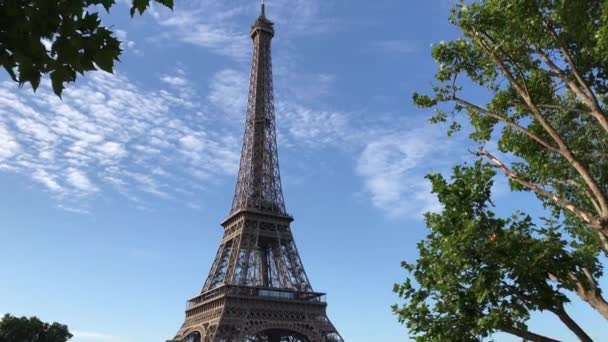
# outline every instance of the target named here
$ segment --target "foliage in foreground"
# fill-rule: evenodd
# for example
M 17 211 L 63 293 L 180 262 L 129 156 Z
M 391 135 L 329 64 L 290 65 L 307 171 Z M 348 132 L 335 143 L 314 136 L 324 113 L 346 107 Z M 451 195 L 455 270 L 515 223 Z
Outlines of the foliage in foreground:
M 108 12 L 115 4 L 116 0 L 2 0 L 0 6 L 0 63 L 12 79 L 21 85 L 29 82 L 35 91 L 40 83 L 42 75 L 49 74 L 54 92 L 60 96 L 66 82 L 74 82 L 79 74 L 98 69 L 110 72 L 121 53 L 120 43 L 109 28 L 103 26 L 96 10 L 101 6 Z M 131 17 L 137 12 L 141 15 L 150 5 L 150 0 L 132 0 Z M 153 0 L 172 9 L 173 0 Z
M 553 221 L 546 221 L 543 227 L 537 227 L 529 216 L 520 214 L 507 218 L 497 217 L 492 210 L 491 194 L 494 172 L 492 168 L 478 160 L 474 166 L 456 166 L 450 182 L 439 174 L 429 175 L 433 189 L 444 209 L 439 213 L 427 213 L 424 218 L 430 234 L 418 244 L 419 257 L 415 264 L 402 262 L 408 276 L 404 283 L 395 285 L 395 292 L 406 301 L 404 305 L 392 307 L 394 311 L 418 341 L 475 341 L 499 331 L 515 335 L 528 340 L 551 341 L 551 339 L 530 332 L 526 323 L 532 311 L 546 311 L 554 314 L 583 341 L 592 341 L 585 333 L 566 313 L 565 306 L 569 301 L 563 290 L 572 288 L 575 283 L 554 281 L 589 272 L 595 281 L 601 274 L 601 267 L 594 255 L 589 255 L 572 248 L 572 243 L 563 238 L 559 227 Z
M 606 106 L 608 101 L 608 0 L 480 0 L 467 3 L 462 1 L 454 7 L 450 21 L 462 32 L 459 39 L 434 45 L 432 54 L 440 68 L 434 76 L 439 83 L 430 95 L 414 94 L 414 101 L 420 107 L 437 109 L 432 122 L 451 122 L 449 135 L 466 125 L 473 128 L 470 138 L 480 146 L 476 153 L 508 178 L 512 190 L 532 192 L 552 214 L 552 219 L 563 225 L 567 240 L 578 241 L 570 247 L 582 254 L 593 255 L 598 251 L 608 252 L 608 119 Z M 571 283 L 573 291 L 608 320 L 608 305 L 592 271 L 555 275 L 559 283 Z M 497 142 L 500 154 L 488 150 L 483 146 L 489 141 Z M 477 101 L 481 92 L 487 94 L 490 100 L 485 104 Z
M 605 247 L 608 234 L 608 155 L 608 118 L 605 112 L 608 86 L 608 2 L 579 0 L 559 1 L 485 0 L 468 6 L 463 4 L 455 7 L 451 20 L 464 35 L 455 41 L 440 43 L 433 48 L 433 55 L 439 65 L 439 70 L 435 76 L 441 83 L 432 96 L 414 95 L 415 104 L 424 107 L 436 107 L 441 103 L 451 104 L 454 114 L 465 112 L 475 131 L 470 137 L 481 144 L 488 141 L 495 129 L 500 129 L 498 143 L 501 152 L 512 154 L 520 160 L 510 166 L 482 148 L 477 152 L 510 177 L 514 189 L 533 191 L 542 201 L 581 223 L 600 237 Z M 492 97 L 487 105 L 477 104 L 465 98 L 463 79 L 468 79 L 489 92 Z M 448 119 L 447 112 L 439 111 L 433 120 L 442 122 Z M 460 115 L 456 115 L 453 128 L 459 128 Z
M 24 316 L 20 318 L 5 314 L 0 323 L 0 341 L 5 342 L 66 342 L 74 336 L 70 333 L 67 326 L 55 322 L 51 324 L 43 322 L 35 317 L 28 318 Z

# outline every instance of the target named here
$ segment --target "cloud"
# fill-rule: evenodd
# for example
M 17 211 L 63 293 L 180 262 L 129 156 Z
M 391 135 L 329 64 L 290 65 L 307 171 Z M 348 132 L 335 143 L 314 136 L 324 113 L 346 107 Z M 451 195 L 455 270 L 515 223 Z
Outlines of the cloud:
M 303 73 L 292 70 L 280 70 L 274 75 L 278 82 L 276 87 L 279 99 L 288 98 L 301 103 L 318 103 L 334 92 L 334 83 L 336 79 L 336 75 L 329 73 Z
M 96 148 L 102 153 L 105 154 L 105 160 L 108 162 L 112 162 L 118 160 L 127 155 L 127 152 L 123 145 L 119 143 L 111 141 L 107 141 Z
M 117 29 L 113 30 L 115 34 L 117 39 L 121 42 L 121 47 L 123 50 L 130 51 L 139 56 L 140 56 L 144 55 L 142 51 L 136 48 L 136 43 L 133 41 L 128 39 L 128 35 L 126 31 L 121 29 Z
M 37 169 L 32 171 L 31 175 L 33 179 L 41 184 L 53 192 L 60 193 L 63 189 L 58 183 L 55 176 L 50 174 L 42 169 Z
M 358 160 L 356 170 L 359 175 L 363 177 L 366 191 L 371 195 L 371 200 L 374 206 L 382 210 L 390 217 L 407 217 L 420 219 L 423 212 L 430 211 L 437 211 L 440 207 L 434 195 L 430 193 L 430 184 L 422 178 L 426 173 L 443 170 L 449 167 L 448 159 L 453 151 L 449 143 L 442 139 L 442 144 L 435 143 L 439 140 L 437 131 L 426 128 L 409 130 L 405 129 L 400 133 L 385 135 L 368 142 L 363 149 Z
M 162 75 L 160 79 L 163 82 L 172 86 L 181 87 L 188 85 L 188 81 L 185 77 L 168 75 Z
M 325 6 L 331 6 L 326 1 L 314 0 L 275 0 L 273 1 L 268 1 L 267 8 L 268 16 L 285 30 L 287 34 L 296 36 L 309 35 L 313 35 L 317 36 L 323 34 L 334 31 L 340 26 L 336 19 L 325 16 Z
M 242 0 L 231 0 L 227 1 L 193 1 L 177 2 L 173 12 L 153 8 L 150 12 L 160 25 L 167 30 L 150 39 L 167 41 L 172 40 L 205 48 L 214 53 L 232 58 L 238 61 L 246 61 L 250 56 L 250 48 L 249 25 L 259 13 L 259 3 Z M 324 16 L 323 6 L 328 6 L 319 0 L 276 0 L 267 2 L 267 16 L 279 25 L 286 40 L 299 36 L 324 34 L 333 30 L 338 26 L 336 20 Z
M 93 184 L 88 177 L 83 171 L 72 168 L 68 168 L 66 176 L 67 183 L 80 190 L 86 193 L 89 193 L 97 191 L 97 188 Z
M 336 145 L 344 143 L 353 129 L 347 119 L 347 114 L 340 111 L 330 111 L 315 109 L 316 106 L 306 105 L 307 101 L 300 101 L 297 96 L 292 96 L 292 93 L 300 93 L 302 88 L 295 84 L 290 90 L 283 92 L 282 96 L 275 101 L 275 114 L 277 122 L 278 135 L 287 146 L 298 145 L 305 145 L 309 147 L 317 147 L 329 145 Z M 233 69 L 224 69 L 214 74 L 211 79 L 209 94 L 207 98 L 209 102 L 224 113 L 227 122 L 240 128 L 244 122 L 247 108 L 248 80 L 249 76 L 244 72 Z M 332 83 L 334 76 L 329 75 L 321 75 L 319 78 Z M 325 85 L 323 91 L 329 92 Z
M 232 69 L 224 69 L 214 74 L 211 79 L 208 98 L 209 102 L 221 110 L 226 115 L 231 118 L 244 118 L 248 93 L 248 87 L 249 83 L 248 78 L 249 76 L 242 72 Z M 235 122 L 242 123 L 243 120 Z
M 289 142 L 293 144 L 304 145 L 311 147 L 317 147 L 331 145 L 339 145 L 348 140 L 350 133 L 354 128 L 349 124 L 346 113 L 335 111 L 337 112 L 318 110 L 298 104 L 286 102 L 279 102 L 277 106 L 279 126 L 285 129 L 285 131 L 279 131 L 282 137 L 290 140 Z
M 190 203 L 197 197 L 195 192 L 179 191 L 184 188 L 198 189 L 213 184 L 192 180 L 204 174 L 209 179 L 235 174 L 238 164 L 239 144 L 231 132 L 217 130 L 217 123 L 209 119 L 200 111 L 197 97 L 180 89 L 154 90 L 141 88 L 122 75 L 115 76 L 104 72 L 92 72 L 84 79 L 66 89 L 61 100 L 54 95 L 48 82 L 44 82 L 34 96 L 29 89 L 20 89 L 11 82 L 0 83 L 0 172 L 13 172 L 28 176 L 59 201 L 58 206 L 71 211 L 87 210 L 82 198 L 114 190 L 142 206 L 147 195 Z
M 244 60 L 248 55 L 250 48 L 250 40 L 248 34 L 243 30 L 239 30 L 232 24 L 231 19 L 239 13 L 239 8 L 233 9 L 221 9 L 213 8 L 208 1 L 197 6 L 188 5 L 176 6 L 174 12 L 169 15 L 157 15 L 156 17 L 160 25 L 169 30 L 165 32 L 164 39 L 176 39 L 181 42 L 206 48 L 215 53 L 222 55 L 231 57 L 238 60 Z
M 0 123 L 0 163 L 4 159 L 9 158 L 13 156 L 19 152 L 21 148 L 20 145 L 4 126 Z

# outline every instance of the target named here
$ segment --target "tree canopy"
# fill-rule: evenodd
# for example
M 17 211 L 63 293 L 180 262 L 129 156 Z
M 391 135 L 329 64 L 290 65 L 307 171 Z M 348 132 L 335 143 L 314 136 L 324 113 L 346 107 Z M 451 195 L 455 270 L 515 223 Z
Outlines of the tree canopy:
M 49 74 L 54 92 L 60 96 L 65 83 L 75 81 L 78 73 L 82 75 L 86 72 L 99 69 L 109 72 L 113 72 L 114 62 L 119 60 L 121 52 L 120 43 L 110 28 L 103 26 L 98 11 L 102 8 L 109 12 L 111 7 L 115 5 L 115 0 L 5 0 L 0 3 L 0 63 L 11 78 L 21 86 L 28 83 L 36 90 L 43 75 Z M 150 5 L 151 0 L 132 0 L 131 15 L 142 14 Z M 153 0 L 172 9 L 173 0 Z
M 415 264 L 402 262 L 409 276 L 404 283 L 395 286 L 395 291 L 407 301 L 404 305 L 392 307 L 401 322 L 405 322 L 411 333 L 421 341 L 476 341 L 497 331 L 505 332 L 530 340 L 550 341 L 552 339 L 530 332 L 526 323 L 532 311 L 546 311 L 554 314 L 583 341 L 591 340 L 566 312 L 565 305 L 570 302 L 563 290 L 573 290 L 574 283 L 558 281 L 588 272 L 595 281 L 603 272 L 596 257 L 571 248 L 573 243 L 562 237 L 559 225 L 548 219 L 542 227 L 537 227 L 530 216 L 519 213 L 507 218 L 497 217 L 492 210 L 491 194 L 494 172 L 492 168 L 478 160 L 474 166 L 456 166 L 450 182 L 439 174 L 428 175 L 433 189 L 444 209 L 441 213 L 427 213 L 424 220 L 431 233 L 417 245 L 420 255 Z
M 67 326 L 55 322 L 51 324 L 43 322 L 35 317 L 28 318 L 26 317 L 16 317 L 6 314 L 0 321 L 0 341 L 5 342 L 66 342 L 74 336 L 69 331 Z
M 570 230 L 581 236 L 585 235 L 589 244 L 600 243 L 604 250 L 608 250 L 608 137 L 608 118 L 605 112 L 608 93 L 608 1 L 564 0 L 484 0 L 467 5 L 463 2 L 455 6 L 450 20 L 463 34 L 458 40 L 436 44 L 432 53 L 440 67 L 434 78 L 439 82 L 431 95 L 414 94 L 414 102 L 421 107 L 434 107 L 438 110 L 432 121 L 437 122 L 453 120 L 450 133 L 462 127 L 462 113 L 466 114 L 467 122 L 475 129 L 470 138 L 482 145 L 477 152 L 509 177 L 513 190 L 533 191 L 544 204 L 554 209 L 557 215 L 565 215 Z M 487 104 L 476 103 L 468 98 L 466 85 L 469 81 L 485 90 L 492 97 Z M 484 148 L 482 144 L 493 138 L 497 140 L 500 151 L 510 155 L 514 161 L 510 163 Z
M 435 109 L 431 123 L 449 123 L 448 137 L 464 129 L 470 130 L 469 138 L 479 147 L 473 153 L 483 161 L 472 167 L 456 167 L 451 183 L 439 175 L 428 176 L 443 207 L 442 213 L 425 215 L 431 234 L 419 244 L 420 256 L 416 263 L 403 262 L 409 278 L 404 283 L 396 285 L 395 290 L 406 302 L 393 309 L 419 340 L 438 341 L 455 332 L 464 341 L 474 340 L 500 330 L 521 336 L 528 333 L 526 322 L 530 311 L 554 312 L 582 341 L 589 337 L 566 315 L 564 307 L 569 302 L 567 290 L 574 293 L 608 320 L 608 305 L 597 282 L 603 271 L 599 261 L 608 251 L 608 1 L 566 0 L 461 0 L 454 6 L 449 21 L 460 31 L 460 38 L 433 45 L 432 54 L 438 65 L 431 93 L 414 93 L 413 100 L 418 107 Z M 489 209 L 492 173 L 489 168 L 507 177 L 512 191 L 523 191 L 533 193 L 547 211 L 532 217 L 522 212 L 507 218 L 499 218 Z M 543 340 L 543 336 L 528 336 L 532 340 Z M 496 142 L 497 150 L 490 148 Z

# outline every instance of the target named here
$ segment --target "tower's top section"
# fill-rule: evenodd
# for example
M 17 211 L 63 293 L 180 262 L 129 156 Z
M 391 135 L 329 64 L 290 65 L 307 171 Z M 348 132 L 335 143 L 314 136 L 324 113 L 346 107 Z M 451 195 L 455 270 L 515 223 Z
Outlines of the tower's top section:
M 262 0 L 261 5 L 261 11 L 259 16 L 256 20 L 252 26 L 251 31 L 251 38 L 255 38 L 256 35 L 262 31 L 268 33 L 272 36 L 274 36 L 273 22 L 267 19 L 265 11 L 265 4 L 264 0 Z
M 287 215 L 285 208 L 280 177 L 276 139 L 271 52 L 271 41 L 274 35 L 273 23 L 266 18 L 264 1 L 262 1 L 261 13 L 254 23 L 251 29 L 251 36 L 253 40 L 253 56 L 244 136 L 238 177 L 231 210 L 231 214 L 244 210 L 252 210 L 281 215 Z

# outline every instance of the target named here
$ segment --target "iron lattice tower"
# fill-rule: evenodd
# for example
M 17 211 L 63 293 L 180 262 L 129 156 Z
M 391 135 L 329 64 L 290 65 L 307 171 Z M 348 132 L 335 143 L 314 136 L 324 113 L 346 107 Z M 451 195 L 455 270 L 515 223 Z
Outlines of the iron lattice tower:
M 263 1 L 261 14 L 252 26 L 251 33 L 254 48 L 245 128 L 239 172 L 231 210 L 228 218 L 222 223 L 224 234 L 209 274 L 200 294 L 187 302 L 186 320 L 176 335 L 175 340 L 187 342 L 238 342 L 245 341 L 284 342 L 290 341 L 315 342 L 344 342 L 326 315 L 325 294 L 313 291 L 298 254 L 290 226 L 293 219 L 286 211 L 281 187 L 276 140 L 271 53 L 271 41 L 274 35 L 273 23 L 266 18 Z

